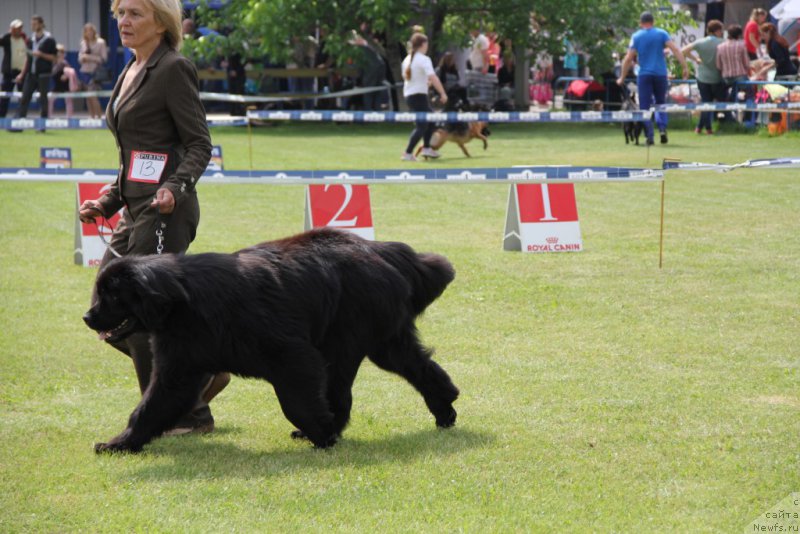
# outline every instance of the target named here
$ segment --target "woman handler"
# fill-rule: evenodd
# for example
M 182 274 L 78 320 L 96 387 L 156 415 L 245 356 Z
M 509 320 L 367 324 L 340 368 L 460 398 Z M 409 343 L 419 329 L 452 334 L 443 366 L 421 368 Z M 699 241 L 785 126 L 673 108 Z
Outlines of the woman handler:
M 112 236 L 110 246 L 101 263 L 101 268 L 117 255 L 185 252 L 195 236 L 200 214 L 195 185 L 208 164 L 212 149 L 203 106 L 199 98 L 197 72 L 192 63 L 178 53 L 182 40 L 180 0 L 113 0 L 112 11 L 117 21 L 122 44 L 133 50 L 134 55 L 116 82 L 106 113 L 107 123 L 116 140 L 121 167 L 117 179 L 103 198 L 85 201 L 78 210 L 83 222 L 93 222 L 96 216 L 110 217 L 122 207 L 123 212 Z M 193 411 L 185 416 L 171 433 L 211 432 L 215 425 L 207 403 L 229 382 L 229 374 L 208 375 L 208 383 Z M 152 356 L 147 333 L 136 333 L 113 345 L 132 358 L 142 394 L 148 386 L 152 367 Z
M 431 112 L 428 97 L 429 86 L 433 86 L 440 95 L 440 101 L 443 105 L 447 103 L 448 97 L 442 84 L 435 72 L 430 58 L 426 55 L 428 50 L 428 37 L 421 33 L 414 33 L 410 41 L 410 50 L 402 64 L 402 68 L 404 79 L 404 96 L 410 110 L 416 112 Z M 426 158 L 437 158 L 441 155 L 429 145 L 435 129 L 435 123 L 431 123 L 424 120 L 417 120 L 406 149 L 401 158 L 404 161 L 416 161 L 413 152 L 415 147 L 422 138 L 423 142 L 422 155 Z

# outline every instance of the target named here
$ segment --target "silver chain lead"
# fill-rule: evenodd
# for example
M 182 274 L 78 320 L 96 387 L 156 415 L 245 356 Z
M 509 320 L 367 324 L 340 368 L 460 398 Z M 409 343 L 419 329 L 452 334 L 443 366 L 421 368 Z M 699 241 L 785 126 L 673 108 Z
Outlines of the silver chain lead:
M 162 222 L 159 228 L 157 228 L 155 233 L 157 237 L 158 241 L 157 248 L 156 246 L 156 251 L 158 255 L 162 254 L 164 247 L 163 242 L 164 238 L 163 233 L 163 228 L 166 227 L 166 224 Z
M 157 228 L 155 232 L 158 242 L 156 248 L 156 252 L 159 256 L 162 254 L 164 247 L 163 240 L 164 242 L 164 228 L 166 228 L 166 224 L 161 219 L 160 206 L 160 202 L 157 201 L 156 206 Z

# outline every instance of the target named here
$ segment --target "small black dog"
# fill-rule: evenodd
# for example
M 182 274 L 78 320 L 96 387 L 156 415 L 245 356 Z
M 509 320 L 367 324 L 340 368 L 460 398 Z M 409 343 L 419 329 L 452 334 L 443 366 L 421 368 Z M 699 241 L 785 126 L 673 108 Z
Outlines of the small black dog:
M 623 123 L 623 128 L 626 145 L 630 142 L 635 142 L 636 145 L 640 145 L 639 140 L 644 128 L 643 123 L 638 121 L 627 121 Z M 621 110 L 631 112 L 639 111 L 634 95 L 630 94 L 626 97 L 624 97 Z

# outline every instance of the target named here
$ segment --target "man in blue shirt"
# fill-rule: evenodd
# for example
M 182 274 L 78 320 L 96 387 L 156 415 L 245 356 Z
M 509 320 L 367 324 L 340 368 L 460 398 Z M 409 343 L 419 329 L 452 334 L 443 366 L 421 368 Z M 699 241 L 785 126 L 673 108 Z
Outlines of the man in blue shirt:
M 686 61 L 681 51 L 664 29 L 654 27 L 654 18 L 650 12 L 643 12 L 640 18 L 640 29 L 632 36 L 628 51 L 623 61 L 620 76 L 617 82 L 621 87 L 629 70 L 634 61 L 638 56 L 639 68 L 637 83 L 640 109 L 647 110 L 654 104 L 661 104 L 665 103 L 668 87 L 666 61 L 664 55 L 664 47 L 669 48 L 682 66 L 684 79 L 688 78 L 689 73 Z M 655 120 L 661 134 L 660 138 L 662 145 L 668 142 L 666 130 L 667 122 L 666 113 L 655 113 Z M 653 145 L 654 129 L 651 121 L 645 121 L 645 128 L 648 145 Z

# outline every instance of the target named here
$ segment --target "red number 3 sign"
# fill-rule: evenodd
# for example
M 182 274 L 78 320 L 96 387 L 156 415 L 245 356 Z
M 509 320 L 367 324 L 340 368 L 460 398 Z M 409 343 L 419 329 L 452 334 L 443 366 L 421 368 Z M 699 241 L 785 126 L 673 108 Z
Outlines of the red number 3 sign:
M 354 185 L 345 183 L 341 184 L 309 185 L 307 189 L 306 200 L 305 229 L 324 227 L 333 227 L 353 232 L 367 239 L 374 239 L 374 229 L 372 219 L 369 190 L 367 185 Z

